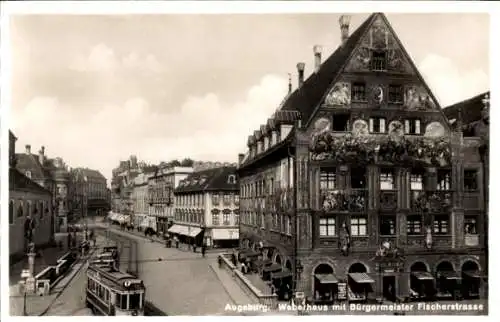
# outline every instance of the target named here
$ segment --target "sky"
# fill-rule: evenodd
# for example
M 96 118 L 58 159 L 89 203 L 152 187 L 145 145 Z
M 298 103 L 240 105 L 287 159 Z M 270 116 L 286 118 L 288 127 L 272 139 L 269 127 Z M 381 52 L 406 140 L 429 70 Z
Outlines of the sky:
M 324 61 L 338 46 L 340 41 L 339 14 L 163 15 L 70 15 L 37 15 L 11 16 L 12 96 L 10 127 L 18 138 L 16 149 L 20 154 L 28 143 L 35 154 L 43 145 L 49 157 L 61 156 L 70 167 L 82 166 L 99 170 L 109 181 L 113 167 L 133 154 L 140 160 L 152 163 L 188 157 L 198 160 L 236 162 L 238 153 L 246 152 L 246 138 L 272 115 L 287 92 L 288 73 L 292 74 L 293 89 L 297 87 L 296 62 L 306 62 L 306 78 L 313 70 L 313 45 L 322 45 Z M 489 90 L 489 18 L 487 14 L 391 14 L 386 15 L 395 31 L 442 107 L 452 104 Z M 352 14 L 350 32 L 357 28 L 368 16 L 368 14 Z

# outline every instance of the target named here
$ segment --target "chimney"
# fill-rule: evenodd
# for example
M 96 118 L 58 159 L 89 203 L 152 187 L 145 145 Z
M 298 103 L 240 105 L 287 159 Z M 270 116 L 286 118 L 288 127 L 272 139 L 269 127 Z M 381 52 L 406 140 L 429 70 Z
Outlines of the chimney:
M 304 79 L 304 75 L 305 63 L 301 62 L 299 62 L 298 64 L 297 62 L 298 80 L 298 87 L 301 87 L 303 85 Z
M 349 36 L 349 32 L 350 16 L 346 15 L 341 15 L 339 19 L 339 21 L 341 32 L 341 44 L 344 45 Z
M 39 152 L 39 160 L 40 164 L 42 164 L 43 166 L 45 158 L 44 154 L 45 150 L 44 146 L 42 146 Z
M 315 45 L 313 48 L 315 59 L 315 72 L 318 72 L 320 68 L 321 64 L 322 47 L 319 45 Z
M 243 161 L 245 155 L 243 154 L 238 154 L 238 165 L 241 165 Z
M 291 75 L 292 74 L 288 73 L 288 78 L 289 76 L 288 83 L 288 93 L 289 95 L 292 91 L 292 84 Z
M 31 146 L 29 145 L 25 145 L 25 148 L 26 154 L 29 154 L 27 155 L 31 154 Z

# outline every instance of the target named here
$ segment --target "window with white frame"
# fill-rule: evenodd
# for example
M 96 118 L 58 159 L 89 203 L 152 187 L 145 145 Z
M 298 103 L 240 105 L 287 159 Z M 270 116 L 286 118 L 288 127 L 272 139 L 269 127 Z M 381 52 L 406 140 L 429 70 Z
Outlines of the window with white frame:
M 448 234 L 449 230 L 449 216 L 447 215 L 435 215 L 434 218 L 434 233 L 437 234 Z
M 286 229 L 285 233 L 289 235 L 290 235 L 292 230 L 292 225 L 291 227 L 292 223 L 291 216 L 287 215 L 289 216 L 286 216 Z
M 380 176 L 380 190 L 391 190 L 395 189 L 394 179 L 394 175 L 393 170 L 389 169 L 381 169 Z
M 320 237 L 331 237 L 336 235 L 336 222 L 335 218 L 320 218 L 319 225 L 319 233 Z
M 406 120 L 405 121 L 405 134 L 416 135 L 421 134 L 421 121 L 418 119 L 408 119 Z
M 364 216 L 357 216 L 355 217 L 351 217 L 350 221 L 351 235 L 354 236 L 366 236 L 367 234 L 367 218 Z
M 408 215 L 407 218 L 407 234 L 410 235 L 418 235 L 422 234 L 422 216 L 420 215 Z
M 442 191 L 447 191 L 451 189 L 451 170 L 438 170 L 437 175 L 437 181 L 438 179 L 437 186 L 437 190 Z
M 385 133 L 386 131 L 386 122 L 385 118 L 370 118 L 369 121 L 369 131 L 372 133 Z
M 331 168 L 329 169 L 322 169 L 320 173 L 320 190 L 323 191 L 334 190 L 336 187 L 336 170 L 335 168 Z

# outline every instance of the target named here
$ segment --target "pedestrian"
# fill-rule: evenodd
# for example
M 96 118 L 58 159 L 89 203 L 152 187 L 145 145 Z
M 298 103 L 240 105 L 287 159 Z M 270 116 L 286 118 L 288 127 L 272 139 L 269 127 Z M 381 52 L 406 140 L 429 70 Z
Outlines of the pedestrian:
M 196 252 L 196 246 L 193 242 L 192 248 L 193 246 L 193 252 L 197 253 Z
M 205 245 L 202 245 L 202 250 L 201 248 L 202 256 L 203 257 L 205 257 L 206 247 Z

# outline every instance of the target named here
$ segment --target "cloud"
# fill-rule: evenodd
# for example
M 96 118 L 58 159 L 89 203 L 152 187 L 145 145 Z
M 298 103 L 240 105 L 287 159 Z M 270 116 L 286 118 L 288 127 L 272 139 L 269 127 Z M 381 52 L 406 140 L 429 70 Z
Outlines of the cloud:
M 132 97 L 121 105 L 102 105 L 99 109 L 82 107 L 77 109 L 61 103 L 56 97 L 38 97 L 33 99 L 21 110 L 13 110 L 13 130 L 18 139 L 18 152 L 26 144 L 31 144 L 34 152 L 40 146 L 45 145 L 49 157 L 61 156 L 71 167 L 86 166 L 101 170 L 106 177 L 110 177 L 112 168 L 132 154 L 151 162 L 188 157 L 201 160 L 226 161 L 236 162 L 237 154 L 245 151 L 246 138 L 270 117 L 286 94 L 288 80 L 284 78 L 268 74 L 257 84 L 249 89 L 243 100 L 236 102 L 225 102 L 218 95 L 211 93 L 198 97 L 188 97 L 178 112 L 154 112 L 147 99 L 140 97 Z
M 489 90 L 489 76 L 483 69 L 476 69 L 462 70 L 452 62 L 449 58 L 433 54 L 428 54 L 420 64 L 419 69 L 424 78 L 443 108 L 455 103 L 472 97 Z
M 163 66 L 153 54 L 141 54 L 135 51 L 121 57 L 115 53 L 113 49 L 101 43 L 91 48 L 89 53 L 86 55 L 79 54 L 74 58 L 69 67 L 73 70 L 83 72 L 112 72 L 120 69 L 127 70 L 150 72 L 159 72 L 163 70 Z

